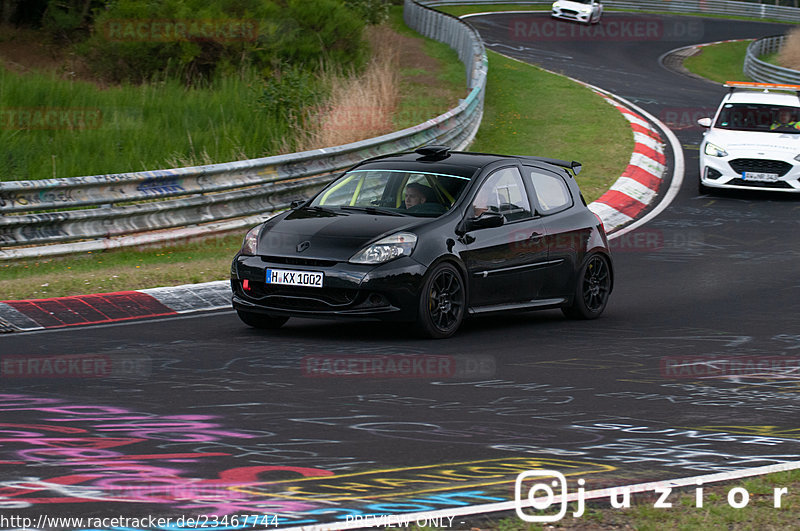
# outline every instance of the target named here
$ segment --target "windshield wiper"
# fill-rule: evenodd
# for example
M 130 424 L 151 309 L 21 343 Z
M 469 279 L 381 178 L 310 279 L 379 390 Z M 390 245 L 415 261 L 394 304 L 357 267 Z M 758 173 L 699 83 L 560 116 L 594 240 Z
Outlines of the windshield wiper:
M 379 208 L 372 206 L 359 206 L 343 205 L 339 207 L 344 210 L 348 210 L 368 213 L 369 214 L 375 214 L 395 216 L 409 216 L 410 214 L 403 213 L 396 211 Z

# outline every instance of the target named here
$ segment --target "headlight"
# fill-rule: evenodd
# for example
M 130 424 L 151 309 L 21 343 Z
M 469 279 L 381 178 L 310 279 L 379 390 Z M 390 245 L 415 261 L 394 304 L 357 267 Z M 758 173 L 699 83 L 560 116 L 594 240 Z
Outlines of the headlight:
M 706 143 L 704 151 L 706 155 L 717 157 L 725 157 L 729 154 L 722 148 L 714 144 L 709 142 L 710 143 Z
M 800 163 L 800 154 L 798 154 L 795 158 L 794 156 L 794 160 L 799 161 Z
M 240 252 L 241 255 L 250 256 L 256 256 L 257 252 L 257 247 L 258 239 L 262 225 L 259 225 L 249 230 L 244 239 Z
M 411 254 L 417 242 L 417 236 L 411 233 L 405 232 L 400 232 L 384 238 L 368 246 L 360 251 L 349 260 L 350 263 L 365 264 L 378 264 L 386 262 L 402 256 L 407 256 Z

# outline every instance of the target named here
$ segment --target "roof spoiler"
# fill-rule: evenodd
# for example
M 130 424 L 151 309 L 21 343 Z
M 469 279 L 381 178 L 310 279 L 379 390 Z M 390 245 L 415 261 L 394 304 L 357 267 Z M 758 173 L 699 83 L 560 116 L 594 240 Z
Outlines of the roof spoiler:
M 531 156 L 526 156 L 524 157 L 520 157 L 529 160 L 543 162 L 549 164 L 565 168 L 571 170 L 574 176 L 577 176 L 580 172 L 582 168 L 582 163 L 575 161 L 568 161 L 557 159 L 543 157 Z

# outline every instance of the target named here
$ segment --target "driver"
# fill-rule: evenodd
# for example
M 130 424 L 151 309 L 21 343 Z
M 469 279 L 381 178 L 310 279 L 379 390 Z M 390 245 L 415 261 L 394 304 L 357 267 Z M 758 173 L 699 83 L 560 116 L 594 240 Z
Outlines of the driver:
M 785 129 L 791 129 L 800 130 L 800 123 L 793 116 L 793 112 L 789 109 L 784 108 L 779 111 L 777 119 L 770 125 L 770 130 Z
M 432 198 L 433 192 L 431 188 L 425 185 L 418 183 L 409 183 L 406 188 L 404 203 L 407 210 L 417 207 L 426 203 Z

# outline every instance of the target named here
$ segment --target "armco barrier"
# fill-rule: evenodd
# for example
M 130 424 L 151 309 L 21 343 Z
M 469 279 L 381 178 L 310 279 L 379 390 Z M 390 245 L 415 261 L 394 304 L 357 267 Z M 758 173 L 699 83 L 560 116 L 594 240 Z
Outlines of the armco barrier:
M 425 7 L 412 0 L 405 0 L 404 12 L 405 23 L 425 35 L 445 43 L 457 51 L 467 70 L 468 95 L 458 106 L 437 117 L 410 128 L 375 138 L 340 146 L 286 155 L 204 166 L 131 173 L 33 181 L 0 182 L 0 260 L 54 255 L 134 244 L 173 240 L 176 236 L 167 229 L 179 227 L 181 236 L 200 235 L 222 230 L 228 231 L 254 224 L 253 217 L 284 208 L 294 199 L 305 197 L 332 179 L 334 173 L 368 157 L 408 150 L 433 142 L 463 148 L 473 139 L 482 118 L 487 68 L 487 58 L 481 39 L 471 27 L 455 18 Z
M 731 0 L 649 0 L 635 1 L 613 0 L 602 0 L 605 9 L 640 11 L 651 11 L 681 14 L 701 14 L 750 17 L 754 18 L 778 20 L 786 22 L 800 22 L 800 9 L 794 7 L 770 5 L 763 3 L 755 3 Z M 552 1 L 530 0 L 428 0 L 420 3 L 430 6 L 469 4 L 489 5 L 498 4 L 552 5 Z
M 778 35 L 759 39 L 754 41 L 748 46 L 745 57 L 743 72 L 755 81 L 769 83 L 800 84 L 800 71 L 790 69 L 768 63 L 759 59 L 760 56 L 778 52 L 783 45 L 786 39 L 786 35 Z

